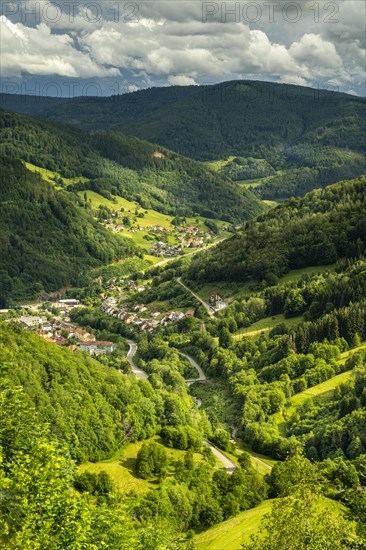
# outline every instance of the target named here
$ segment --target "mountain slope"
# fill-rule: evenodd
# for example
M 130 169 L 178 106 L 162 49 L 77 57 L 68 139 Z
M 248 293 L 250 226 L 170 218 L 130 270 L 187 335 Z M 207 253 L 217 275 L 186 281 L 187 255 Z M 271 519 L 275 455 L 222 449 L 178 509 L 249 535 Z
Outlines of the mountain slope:
M 0 95 L 0 104 L 19 111 L 33 113 L 55 122 L 68 123 L 90 130 L 108 129 L 143 138 L 198 160 L 216 160 L 233 156 L 254 160 L 249 170 L 223 169 L 219 172 L 236 180 L 245 180 L 248 185 L 254 180 L 256 194 L 263 199 L 281 199 L 296 195 L 301 195 L 314 188 L 356 177 L 366 172 L 365 150 L 366 136 L 366 99 L 345 94 L 284 84 L 250 81 L 233 81 L 209 86 L 197 86 L 153 88 L 118 96 L 93 98 L 83 97 L 66 100 L 58 99 L 50 106 L 51 98 L 43 98 L 39 103 L 32 97 Z M 263 173 L 263 160 L 267 169 Z
M 20 159 L 41 167 L 57 172 L 63 177 L 69 178 L 82 177 L 85 182 L 78 189 L 92 189 L 108 196 L 113 193 L 138 202 L 145 208 L 153 208 L 164 213 L 190 215 L 200 214 L 202 216 L 236 222 L 251 218 L 264 210 L 260 202 L 253 194 L 234 183 L 224 175 L 214 173 L 201 164 L 149 143 L 114 132 L 94 132 L 90 133 L 70 127 L 59 126 L 21 115 L 0 110 L 0 153 L 5 156 Z
M 89 129 L 107 128 L 125 132 L 163 145 L 181 153 L 201 160 L 219 158 L 232 154 L 237 155 L 266 154 L 266 148 L 274 149 L 302 143 L 314 144 L 323 146 L 348 147 L 355 150 L 363 150 L 366 136 L 364 125 L 366 110 L 365 99 L 344 94 L 291 85 L 252 81 L 233 81 L 209 86 L 168 87 L 148 89 L 119 96 L 92 98 L 82 97 L 58 102 L 51 108 L 43 107 L 42 117 L 59 122 L 68 122 Z M 9 94 L 0 97 L 0 105 L 12 105 L 14 110 L 19 108 Z M 29 99 L 29 112 L 34 113 L 34 100 Z M 24 96 L 21 105 L 24 112 L 27 100 Z
M 115 236 L 93 220 L 92 215 L 77 206 L 72 195 L 62 191 L 56 192 L 54 187 L 42 180 L 39 174 L 34 174 L 27 170 L 20 161 L 0 157 L 1 178 L 0 229 L 1 268 L 0 275 L 0 297 L 3 307 L 9 298 L 19 300 L 33 297 L 43 289 L 53 291 L 70 284 L 77 284 L 79 275 L 91 268 L 100 266 L 131 254 L 135 249 L 130 240 Z
M 291 199 L 260 217 L 255 221 L 247 223 L 243 231 L 210 250 L 208 254 L 194 258 L 188 272 L 188 278 L 200 281 L 259 281 L 264 280 L 273 281 L 291 269 L 332 263 L 341 257 L 356 257 L 365 252 L 366 246 L 366 176 L 359 179 L 332 185 L 324 189 L 318 189 L 308 193 L 304 198 Z

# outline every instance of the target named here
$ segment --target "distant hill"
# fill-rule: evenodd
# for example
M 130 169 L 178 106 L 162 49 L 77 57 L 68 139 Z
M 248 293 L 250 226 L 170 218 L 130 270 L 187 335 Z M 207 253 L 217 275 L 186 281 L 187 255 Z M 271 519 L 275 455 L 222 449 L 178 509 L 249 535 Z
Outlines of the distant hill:
M 291 269 L 296 269 L 308 266 L 329 264 L 343 257 L 356 258 L 365 253 L 366 249 L 366 176 L 356 180 L 340 182 L 322 189 L 314 190 L 303 197 L 290 199 L 251 222 L 247 222 L 243 230 L 203 255 L 197 256 L 192 260 L 186 277 L 200 282 L 219 281 L 259 282 L 264 281 L 268 284 L 275 284 L 277 280 Z
M 187 159 L 175 153 L 142 140 L 109 131 L 88 132 L 68 126 L 57 125 L 22 115 L 0 110 L 0 154 L 10 158 L 20 159 L 40 167 L 59 173 L 61 178 L 83 178 L 84 183 L 72 186 L 73 190 L 94 190 L 109 198 L 113 195 L 119 195 L 128 199 L 138 201 L 143 208 L 153 208 L 161 212 L 174 215 L 199 215 L 236 223 L 253 217 L 263 210 L 263 204 L 249 191 L 242 188 L 224 175 L 213 172 L 201 163 Z
M 234 81 L 208 86 L 197 86 L 153 88 L 118 96 L 94 98 L 87 97 L 68 100 L 57 100 L 50 106 L 45 98 L 37 103 L 35 99 L 23 99 L 0 96 L 0 105 L 37 115 L 52 121 L 72 124 L 89 130 L 104 129 L 118 131 L 145 139 L 197 160 L 209 160 L 224 159 L 231 155 L 245 158 L 264 159 L 269 165 L 270 177 L 263 180 L 263 166 L 257 165 L 258 171 L 250 169 L 249 178 L 233 177 L 242 180 L 261 179 L 259 188 L 255 190 L 259 197 L 267 199 L 280 198 L 303 194 L 312 188 L 359 176 L 366 171 L 365 155 L 366 131 L 366 99 L 345 94 L 291 85 L 252 81 Z

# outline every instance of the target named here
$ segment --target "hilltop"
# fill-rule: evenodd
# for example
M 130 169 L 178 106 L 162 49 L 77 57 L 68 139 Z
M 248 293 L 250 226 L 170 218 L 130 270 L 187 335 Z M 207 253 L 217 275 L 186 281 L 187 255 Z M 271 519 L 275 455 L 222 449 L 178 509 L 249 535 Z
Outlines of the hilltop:
M 366 99 L 340 93 L 291 85 L 254 81 L 232 81 L 213 85 L 153 88 L 113 97 L 81 97 L 68 100 L 5 95 L 0 96 L 0 106 L 36 115 L 57 123 L 67 123 L 89 130 L 112 130 L 145 139 L 194 159 L 204 161 L 215 160 L 224 161 L 220 173 L 251 187 L 260 198 L 269 199 L 302 195 L 313 188 L 356 177 L 365 172 L 366 112 Z

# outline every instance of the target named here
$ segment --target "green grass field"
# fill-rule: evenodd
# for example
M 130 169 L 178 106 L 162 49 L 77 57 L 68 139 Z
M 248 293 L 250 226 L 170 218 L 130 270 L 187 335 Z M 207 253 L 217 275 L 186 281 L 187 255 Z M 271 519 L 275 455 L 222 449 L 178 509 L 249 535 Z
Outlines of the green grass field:
M 318 397 L 325 398 L 331 394 L 337 386 L 349 380 L 353 377 L 354 373 L 351 369 L 335 376 L 317 385 L 307 389 L 291 397 L 290 405 L 286 410 L 286 416 L 289 417 L 295 413 L 297 408 L 310 398 Z M 366 348 L 366 342 L 359 346 L 341 354 L 341 357 L 338 362 L 340 364 L 344 364 L 349 356 L 356 352 Z
M 62 186 L 57 185 L 56 180 L 61 177 L 66 186 L 75 183 L 84 182 L 88 181 L 87 178 L 81 177 L 71 178 L 73 179 L 63 177 L 59 173 L 39 167 L 31 163 L 25 162 L 25 165 L 27 169 L 35 173 L 39 173 L 44 180 L 62 190 Z
M 215 171 L 218 171 L 235 158 L 235 156 L 229 156 L 225 159 L 220 159 L 213 161 L 208 161 L 204 162 L 205 165 L 211 169 Z
M 322 273 L 326 271 L 333 272 L 335 271 L 336 264 L 336 263 L 319 266 L 310 266 L 295 270 L 291 270 L 289 273 L 282 277 L 279 281 L 281 283 L 297 282 L 301 277 L 302 275 L 307 274 L 309 275 Z
M 261 334 L 266 334 L 277 325 L 281 323 L 285 323 L 289 328 L 297 325 L 303 321 L 303 316 L 294 317 L 290 318 L 286 318 L 283 314 L 279 314 L 274 316 L 265 318 L 260 320 L 245 328 L 239 330 L 232 335 L 235 340 L 239 340 L 246 336 L 247 337 L 256 337 Z
M 241 546 L 243 542 L 248 542 L 251 536 L 258 531 L 263 516 L 271 511 L 273 501 L 268 499 L 255 508 L 241 513 L 237 516 L 215 526 L 195 537 L 196 549 L 199 550 L 240 550 Z
M 144 441 L 130 444 L 119 450 L 109 459 L 93 463 L 89 462 L 82 464 L 78 467 L 79 472 L 83 472 L 88 471 L 94 473 L 98 473 L 104 470 L 110 475 L 119 491 L 125 493 L 130 493 L 134 492 L 141 494 L 157 488 L 160 483 L 156 480 L 144 480 L 137 477 L 134 472 L 137 454 Z M 182 459 L 187 452 L 165 447 L 170 461 L 176 461 Z M 202 455 L 195 453 L 194 460 L 198 462 L 202 459 Z M 162 443 L 159 437 L 156 436 L 150 439 L 155 441 Z M 168 475 L 173 475 L 172 467 Z
M 266 500 L 258 506 L 252 509 L 241 513 L 235 517 L 225 521 L 211 528 L 195 537 L 196 550 L 240 550 L 241 546 L 244 542 L 249 542 L 252 535 L 258 533 L 262 519 L 267 514 L 271 512 L 274 500 Z M 319 506 L 319 509 L 325 513 L 333 512 L 335 514 L 339 515 L 345 512 L 346 508 L 341 504 L 322 496 Z

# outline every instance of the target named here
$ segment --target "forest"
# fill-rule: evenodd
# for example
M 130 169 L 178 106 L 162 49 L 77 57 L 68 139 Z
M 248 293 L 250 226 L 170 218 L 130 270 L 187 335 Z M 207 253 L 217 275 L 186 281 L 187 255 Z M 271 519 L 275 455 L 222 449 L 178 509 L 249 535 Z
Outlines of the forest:
M 217 247 L 194 258 L 186 275 L 188 279 L 195 281 L 239 281 L 243 283 L 247 281 L 275 281 L 290 270 L 312 265 L 329 264 L 343 257 L 356 257 L 364 253 L 366 240 L 366 214 L 365 202 L 366 178 L 363 176 L 358 179 L 339 183 L 312 191 L 302 198 L 292 198 L 261 216 L 243 226 L 243 230 Z
M 205 217 L 237 222 L 251 218 L 263 211 L 263 206 L 258 198 L 225 176 L 208 169 L 201 163 L 183 157 L 171 151 L 133 137 L 128 137 L 116 132 L 87 132 L 70 127 L 52 124 L 18 114 L 0 110 L 0 154 L 5 157 L 21 160 L 57 173 L 57 183 L 69 191 L 93 189 L 108 198 L 118 195 L 137 202 L 144 208 L 153 208 L 163 213 L 175 215 L 190 215 L 199 214 Z

